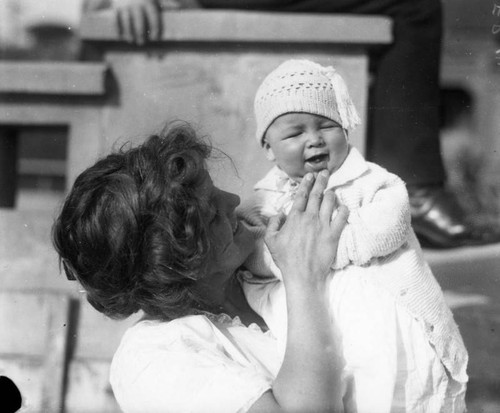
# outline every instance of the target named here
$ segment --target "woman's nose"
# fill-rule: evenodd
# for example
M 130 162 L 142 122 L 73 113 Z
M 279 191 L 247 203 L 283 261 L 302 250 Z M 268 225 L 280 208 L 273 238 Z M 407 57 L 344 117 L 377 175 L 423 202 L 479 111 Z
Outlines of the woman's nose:
M 231 214 L 240 203 L 240 197 L 237 195 L 233 193 L 227 192 L 224 191 L 224 195 L 223 196 L 224 200 L 225 208 Z
M 241 199 L 238 195 L 231 193 L 233 200 L 233 210 L 240 204 L 241 200 Z

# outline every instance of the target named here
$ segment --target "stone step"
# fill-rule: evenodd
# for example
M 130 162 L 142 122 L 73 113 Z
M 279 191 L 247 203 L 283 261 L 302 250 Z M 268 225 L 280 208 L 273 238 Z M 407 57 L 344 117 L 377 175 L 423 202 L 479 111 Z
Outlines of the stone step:
M 59 96 L 74 95 L 103 96 L 106 92 L 105 81 L 107 68 L 105 64 L 85 62 L 55 62 L 49 61 L 35 62 L 1 61 L 0 66 L 0 94 L 41 95 L 55 95 Z

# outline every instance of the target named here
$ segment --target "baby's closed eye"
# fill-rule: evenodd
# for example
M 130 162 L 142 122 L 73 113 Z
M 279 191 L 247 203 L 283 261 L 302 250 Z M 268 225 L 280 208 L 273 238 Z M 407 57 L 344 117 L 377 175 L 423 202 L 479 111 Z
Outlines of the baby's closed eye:
M 294 131 L 289 133 L 285 135 L 284 135 L 282 140 L 285 140 L 294 138 L 298 137 L 303 133 L 300 131 Z

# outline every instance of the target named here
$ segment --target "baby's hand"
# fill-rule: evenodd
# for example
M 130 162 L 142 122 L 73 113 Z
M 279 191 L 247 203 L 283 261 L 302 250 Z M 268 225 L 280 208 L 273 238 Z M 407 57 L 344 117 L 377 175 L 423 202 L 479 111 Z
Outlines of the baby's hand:
M 335 259 L 339 239 L 347 219 L 347 208 L 337 205 L 335 195 L 332 191 L 328 191 L 323 195 L 328 176 L 326 172 L 318 175 L 316 179 L 311 175 L 307 175 L 301 183 L 291 211 L 286 220 L 283 215 L 271 218 L 266 235 L 265 241 L 273 257 L 283 274 L 285 283 L 316 283 L 320 285 L 325 281 L 331 266 Z M 339 210 L 335 217 L 332 221 L 332 214 L 335 209 Z

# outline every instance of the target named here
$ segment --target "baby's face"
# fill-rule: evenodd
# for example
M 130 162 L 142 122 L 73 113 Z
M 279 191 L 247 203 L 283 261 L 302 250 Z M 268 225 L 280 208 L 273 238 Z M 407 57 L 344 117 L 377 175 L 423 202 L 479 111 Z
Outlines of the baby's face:
M 328 169 L 330 173 L 335 172 L 343 163 L 348 153 L 348 145 L 345 132 L 338 123 L 322 116 L 306 113 L 289 113 L 276 118 L 266 132 L 264 139 L 264 146 L 268 159 L 275 162 L 292 179 L 300 180 L 308 172 L 318 172 L 324 169 Z

